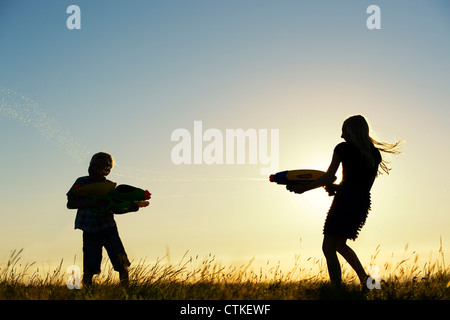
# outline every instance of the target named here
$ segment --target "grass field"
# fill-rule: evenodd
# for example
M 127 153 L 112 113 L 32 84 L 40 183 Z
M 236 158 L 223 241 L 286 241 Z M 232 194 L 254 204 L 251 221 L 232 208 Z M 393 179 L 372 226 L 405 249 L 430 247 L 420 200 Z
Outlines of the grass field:
M 116 272 L 112 268 L 108 261 L 104 261 L 101 274 L 94 278 L 95 283 L 91 288 L 70 289 L 67 284 L 69 278 L 74 279 L 80 275 L 67 273 L 67 266 L 63 266 L 63 261 L 54 270 L 42 270 L 34 263 L 22 263 L 20 256 L 22 250 L 11 252 L 8 262 L 0 268 L 0 299 L 5 300 L 165 300 L 313 300 L 336 299 L 375 300 L 450 300 L 450 276 L 441 247 L 439 258 L 422 266 L 417 265 L 417 256 L 394 263 L 385 263 L 380 268 L 380 289 L 362 290 L 353 271 L 349 269 L 348 264 L 343 264 L 343 277 L 345 284 L 343 290 L 336 292 L 329 287 L 325 261 L 310 258 L 301 264 L 298 260 L 291 270 L 284 271 L 279 265 L 256 269 L 252 267 L 252 261 L 243 266 L 224 266 L 217 262 L 213 255 L 203 258 L 189 256 L 188 251 L 179 263 L 168 265 L 164 258 L 151 264 L 145 261 L 133 262 L 130 268 L 130 285 L 126 290 L 120 286 Z

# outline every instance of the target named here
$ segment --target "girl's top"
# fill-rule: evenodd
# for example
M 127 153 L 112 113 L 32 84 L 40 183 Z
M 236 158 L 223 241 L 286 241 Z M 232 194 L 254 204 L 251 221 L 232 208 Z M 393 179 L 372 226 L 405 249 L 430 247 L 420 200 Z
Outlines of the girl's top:
M 372 156 L 375 160 L 376 166 L 373 168 L 368 167 L 364 162 L 361 154 L 357 148 L 350 142 L 342 142 L 336 146 L 334 151 L 338 154 L 342 161 L 343 171 L 343 176 L 341 186 L 346 187 L 354 187 L 366 191 L 370 191 L 378 171 L 378 165 L 381 161 L 381 155 L 378 149 L 376 149 L 372 144 L 371 149 Z
M 364 225 L 371 205 L 371 200 L 370 191 L 378 171 L 378 165 L 381 161 L 381 155 L 378 149 L 372 146 L 371 151 L 377 165 L 373 168 L 368 167 L 362 158 L 361 154 L 356 146 L 349 142 L 344 142 L 337 145 L 334 151 L 338 154 L 341 159 L 343 168 L 343 177 L 340 186 L 337 190 L 332 204 L 327 215 L 324 227 L 324 234 L 343 236 L 344 238 L 355 240 L 358 236 L 359 232 Z

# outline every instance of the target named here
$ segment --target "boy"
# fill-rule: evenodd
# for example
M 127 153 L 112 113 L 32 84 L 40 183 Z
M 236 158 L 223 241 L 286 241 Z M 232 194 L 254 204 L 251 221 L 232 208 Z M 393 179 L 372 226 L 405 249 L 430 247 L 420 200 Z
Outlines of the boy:
M 75 196 L 72 192 L 75 186 L 82 186 L 93 183 L 108 181 L 105 177 L 109 174 L 114 164 L 113 157 L 106 153 L 100 152 L 93 155 L 88 169 L 89 175 L 77 179 L 67 194 L 68 201 L 67 206 L 68 209 L 77 209 L 77 213 L 75 221 L 75 229 L 81 229 L 83 232 L 83 284 L 87 286 L 91 286 L 93 276 L 100 273 L 100 269 L 102 257 L 102 247 L 105 247 L 115 271 L 118 271 L 121 285 L 127 287 L 129 283 L 128 276 L 128 269 L 130 263 L 121 240 L 119 236 L 116 223 L 114 219 L 114 213 L 120 214 L 128 212 L 138 211 L 139 207 L 133 203 L 131 207 L 125 210 L 112 210 L 102 213 L 98 213 L 92 210 L 92 208 L 98 208 L 100 209 L 106 205 L 105 200 Z

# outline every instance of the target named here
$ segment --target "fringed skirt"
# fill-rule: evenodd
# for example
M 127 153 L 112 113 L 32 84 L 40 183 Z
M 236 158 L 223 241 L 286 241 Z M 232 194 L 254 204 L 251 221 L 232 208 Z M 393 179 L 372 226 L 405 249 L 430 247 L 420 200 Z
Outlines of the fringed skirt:
M 361 190 L 357 188 L 340 187 L 336 194 L 330 208 L 324 225 L 323 234 L 326 235 L 333 235 L 342 236 L 348 239 L 355 240 L 366 221 L 367 216 L 370 210 L 371 200 L 370 191 Z

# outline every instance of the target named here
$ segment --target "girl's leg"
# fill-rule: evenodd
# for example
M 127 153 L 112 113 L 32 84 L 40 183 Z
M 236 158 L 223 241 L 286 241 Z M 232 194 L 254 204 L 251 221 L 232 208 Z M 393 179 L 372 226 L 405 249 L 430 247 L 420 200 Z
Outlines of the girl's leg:
M 356 254 L 346 243 L 347 239 L 342 237 L 341 236 L 338 240 L 337 246 L 337 250 L 345 259 L 351 266 L 354 269 L 358 276 L 361 283 L 362 285 L 363 283 L 366 279 L 367 275 L 363 267 Z
M 339 241 L 340 237 L 331 235 L 325 235 L 324 238 L 322 248 L 324 254 L 327 262 L 327 265 L 330 278 L 332 284 L 336 286 L 341 286 L 341 269 L 337 255 L 337 248 Z

